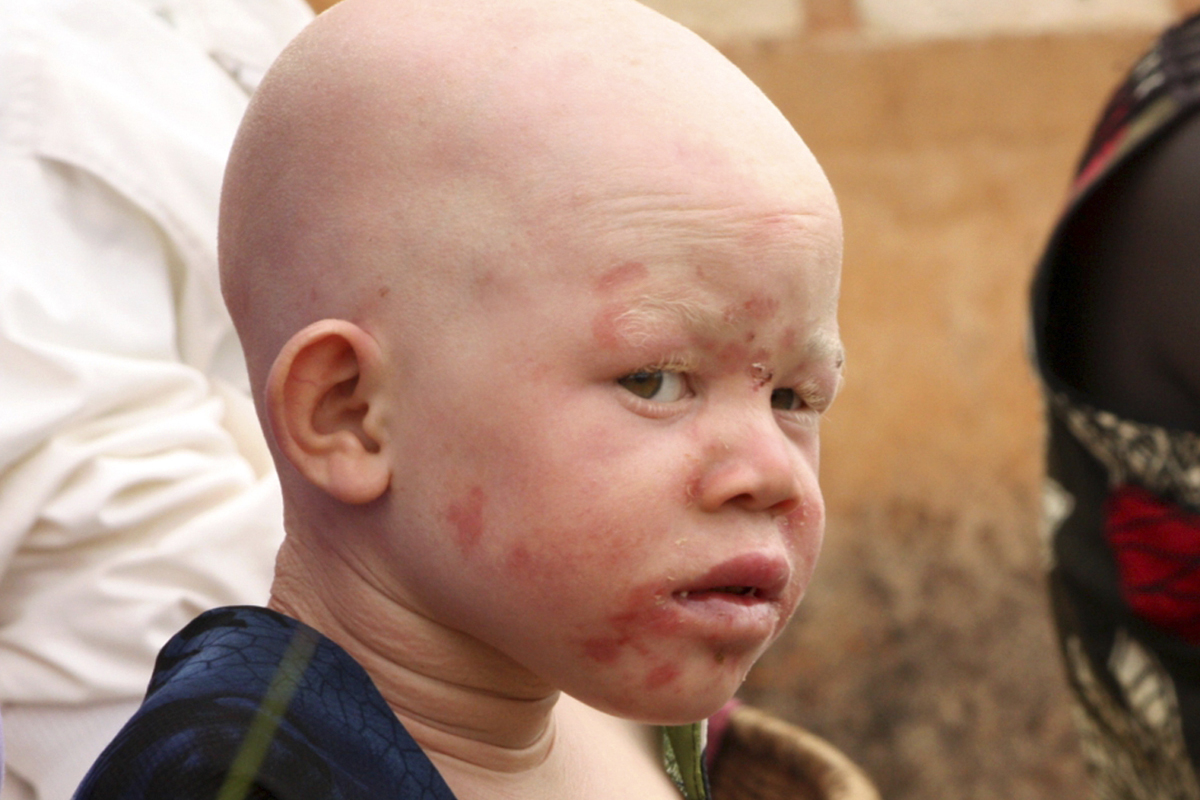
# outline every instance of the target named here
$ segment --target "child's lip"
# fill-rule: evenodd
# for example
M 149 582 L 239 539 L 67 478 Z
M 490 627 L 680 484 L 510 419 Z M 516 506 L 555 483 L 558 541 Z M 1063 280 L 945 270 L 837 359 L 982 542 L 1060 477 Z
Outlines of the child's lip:
M 781 555 L 762 553 L 749 553 L 726 560 L 672 593 L 675 598 L 681 600 L 718 598 L 732 602 L 747 604 L 758 602 L 776 602 L 782 597 L 790 581 L 791 567 L 788 559 Z

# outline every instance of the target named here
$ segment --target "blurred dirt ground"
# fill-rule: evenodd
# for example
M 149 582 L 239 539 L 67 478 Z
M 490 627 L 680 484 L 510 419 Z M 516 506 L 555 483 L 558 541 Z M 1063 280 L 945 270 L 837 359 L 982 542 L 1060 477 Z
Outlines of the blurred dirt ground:
M 742 696 L 825 736 L 870 771 L 887 800 L 926 798 L 1072 798 L 1088 796 L 1044 599 L 1037 529 L 1041 439 L 1040 405 L 1025 351 L 1026 293 L 1033 265 L 1062 201 L 1073 165 L 1108 93 L 1153 36 L 1147 33 L 978 40 L 887 46 L 838 35 L 725 50 L 786 113 L 823 163 L 843 207 L 847 241 L 841 322 L 848 353 L 847 384 L 824 427 L 822 477 L 830 512 L 826 548 L 814 584 L 789 631 L 751 674 Z

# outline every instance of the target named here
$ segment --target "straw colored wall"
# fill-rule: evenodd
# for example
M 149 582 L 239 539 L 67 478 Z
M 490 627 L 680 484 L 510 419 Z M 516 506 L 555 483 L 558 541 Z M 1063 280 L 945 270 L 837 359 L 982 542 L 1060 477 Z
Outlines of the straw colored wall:
M 1026 293 L 1033 264 L 1055 216 L 1075 160 L 1106 96 L 1159 26 L 1198 4 L 1160 0 L 1037 0 L 1038 25 L 1029 3 L 994 0 L 817 0 L 780 4 L 774 0 L 676 1 L 670 11 L 710 37 L 780 105 L 823 163 L 843 207 L 847 240 L 841 320 L 849 355 L 846 388 L 824 428 L 822 477 L 830 512 L 826 550 L 813 587 L 787 635 L 751 675 L 744 696 L 827 736 L 871 772 L 888 799 L 1085 797 L 1085 782 L 1044 600 L 1037 529 L 1041 438 L 1040 405 L 1025 353 Z M 730 9 L 744 3 L 760 12 L 749 35 Z

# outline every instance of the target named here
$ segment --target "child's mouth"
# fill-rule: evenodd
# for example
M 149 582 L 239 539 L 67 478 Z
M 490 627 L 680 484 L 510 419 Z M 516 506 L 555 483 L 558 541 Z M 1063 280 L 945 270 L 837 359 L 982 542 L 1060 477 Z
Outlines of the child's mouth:
M 673 593 L 676 600 L 692 602 L 705 600 L 731 602 L 746 604 L 778 601 L 788 585 L 791 570 L 787 559 L 781 555 L 760 553 L 750 553 L 729 559 L 721 563 Z
M 679 592 L 677 596 L 681 599 L 698 598 L 711 595 L 722 594 L 742 597 L 757 598 L 759 595 L 759 589 L 749 586 L 725 586 L 699 591 L 685 591 Z

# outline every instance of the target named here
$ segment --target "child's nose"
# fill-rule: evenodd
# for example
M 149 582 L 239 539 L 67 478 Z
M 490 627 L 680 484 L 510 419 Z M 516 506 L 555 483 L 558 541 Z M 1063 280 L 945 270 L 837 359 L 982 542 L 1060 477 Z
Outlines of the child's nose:
M 727 505 L 739 506 L 747 510 L 766 511 L 776 515 L 789 514 L 802 502 L 805 483 L 803 477 L 804 471 L 815 469 L 815 464 L 808 464 L 797 445 L 781 430 L 772 413 L 757 413 L 726 425 L 708 442 L 704 468 L 694 497 L 701 510 L 716 511 Z

